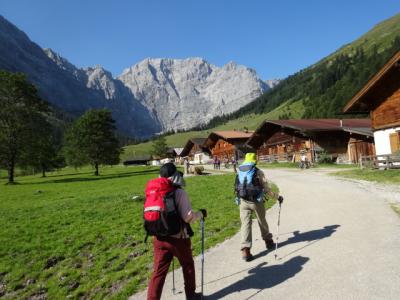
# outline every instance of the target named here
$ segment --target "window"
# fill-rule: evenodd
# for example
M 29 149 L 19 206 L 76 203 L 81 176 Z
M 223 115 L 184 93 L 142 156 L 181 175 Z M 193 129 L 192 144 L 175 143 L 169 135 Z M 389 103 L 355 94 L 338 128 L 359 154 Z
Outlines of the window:
M 390 139 L 391 153 L 394 154 L 398 154 L 400 151 L 400 132 L 398 132 L 390 134 Z

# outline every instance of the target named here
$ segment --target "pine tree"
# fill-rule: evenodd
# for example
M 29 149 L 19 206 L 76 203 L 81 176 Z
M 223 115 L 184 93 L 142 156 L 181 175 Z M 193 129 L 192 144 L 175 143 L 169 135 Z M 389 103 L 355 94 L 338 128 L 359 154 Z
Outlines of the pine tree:
M 162 158 L 166 156 L 168 149 L 168 148 L 165 137 L 163 136 L 161 136 L 153 142 L 152 147 L 152 154 L 155 156 Z

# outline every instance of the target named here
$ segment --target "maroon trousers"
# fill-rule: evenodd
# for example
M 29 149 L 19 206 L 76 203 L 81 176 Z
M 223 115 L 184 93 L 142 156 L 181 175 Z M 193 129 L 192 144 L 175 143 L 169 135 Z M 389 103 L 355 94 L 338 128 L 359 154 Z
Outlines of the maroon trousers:
M 154 237 L 153 241 L 154 253 L 154 269 L 149 283 L 147 297 L 148 300 L 159 300 L 161 297 L 162 291 L 170 264 L 174 256 L 178 259 L 182 267 L 184 279 L 185 293 L 187 298 L 191 297 L 194 295 L 196 287 L 195 278 L 195 271 L 193 257 L 192 258 L 191 242 L 189 238 L 174 238 L 170 237 L 160 238 Z

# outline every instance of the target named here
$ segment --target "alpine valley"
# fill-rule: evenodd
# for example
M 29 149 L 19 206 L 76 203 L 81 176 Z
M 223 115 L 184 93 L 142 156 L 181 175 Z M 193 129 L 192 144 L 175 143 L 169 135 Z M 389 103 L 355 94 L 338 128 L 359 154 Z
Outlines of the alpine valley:
M 90 108 L 107 108 L 111 110 L 119 132 L 127 136 L 136 137 L 148 137 L 161 132 L 183 130 L 206 124 L 213 118 L 235 112 L 277 84 L 279 80 L 262 81 L 253 69 L 230 62 L 220 68 L 201 58 L 174 59 L 158 58 L 148 58 L 124 70 L 120 76 L 113 78 L 112 74 L 100 66 L 78 68 L 50 49 L 43 49 L 29 39 L 27 35 L 0 15 L 0 69 L 25 73 L 28 79 L 37 87 L 42 98 L 50 103 L 53 107 L 74 117 L 81 115 Z

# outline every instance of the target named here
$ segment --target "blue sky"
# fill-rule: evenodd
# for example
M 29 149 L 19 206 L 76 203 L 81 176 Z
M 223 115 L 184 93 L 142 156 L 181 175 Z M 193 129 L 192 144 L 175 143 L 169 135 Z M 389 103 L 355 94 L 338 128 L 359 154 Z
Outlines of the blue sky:
M 400 12 L 400 0 L 284 0 L 280 1 L 260 0 L 195 0 L 68 0 L 0 0 L 0 14 L 26 32 L 32 40 L 41 46 L 51 48 L 79 67 L 101 65 L 117 76 L 126 68 L 148 57 L 186 58 L 195 56 L 204 58 L 219 67 L 232 60 L 238 63 L 254 68 L 263 79 L 283 78 L 300 70 L 316 62 L 345 44 L 351 42 L 380 22 Z

